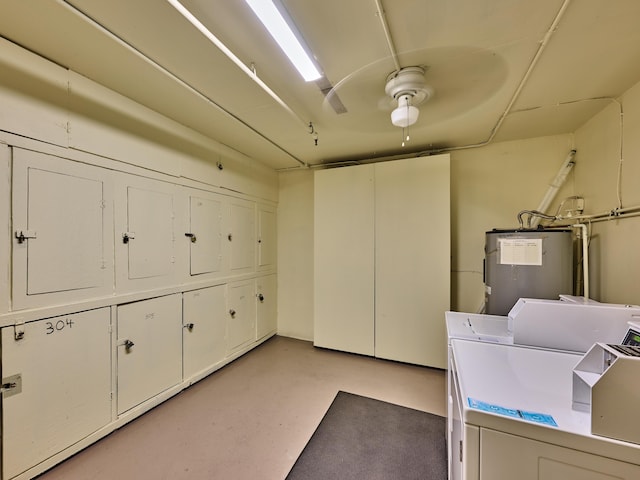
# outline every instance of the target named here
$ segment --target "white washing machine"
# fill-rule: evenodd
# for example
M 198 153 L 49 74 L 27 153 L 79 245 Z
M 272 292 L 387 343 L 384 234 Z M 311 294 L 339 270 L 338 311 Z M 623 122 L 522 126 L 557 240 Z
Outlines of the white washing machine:
M 450 455 L 449 462 L 449 478 L 453 480 L 537 480 L 542 479 L 585 480 L 640 479 L 640 445 L 597 436 L 590 433 L 590 414 L 572 410 L 572 373 L 583 354 L 503 344 L 456 339 L 450 339 L 450 367 L 451 375 L 450 415 L 448 439 Z

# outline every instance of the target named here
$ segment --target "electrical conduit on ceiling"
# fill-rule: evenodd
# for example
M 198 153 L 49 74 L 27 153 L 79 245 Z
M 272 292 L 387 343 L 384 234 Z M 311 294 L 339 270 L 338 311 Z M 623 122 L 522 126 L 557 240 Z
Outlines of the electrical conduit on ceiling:
M 417 154 L 418 156 L 444 152 L 482 147 L 487 145 L 492 142 L 502 124 L 514 105 L 540 58 L 566 11 L 571 0 L 564 0 L 550 27 L 540 42 L 537 50 L 505 109 L 492 129 L 488 138 L 484 141 L 477 143 L 463 146 L 438 149 Z M 394 62 L 396 70 L 400 70 L 401 67 L 398 60 L 398 56 L 390 32 L 382 4 L 382 0 L 375 0 L 376 7 L 384 32 L 386 40 Z
M 553 34 L 556 30 L 569 5 L 572 0 L 564 0 L 550 27 L 540 42 L 538 48 L 529 65 L 524 75 L 520 81 L 509 102 L 491 132 L 489 136 L 485 141 L 478 143 L 464 146 L 447 148 L 438 151 L 450 151 L 474 148 L 485 146 L 492 142 L 505 119 L 510 112 L 513 106 L 518 98 L 551 38 Z
M 526 84 L 529 78 L 551 38 L 553 34 L 556 30 L 569 5 L 572 0 L 564 0 L 549 28 L 540 42 L 537 50 L 505 109 L 492 129 L 488 138 L 482 142 L 456 147 L 450 147 L 431 150 L 426 151 L 415 154 L 416 157 L 429 155 L 452 151 L 476 148 L 485 146 L 492 142 L 505 119 L 510 113 L 512 108 Z M 382 0 L 375 0 L 377 13 L 380 19 L 390 53 L 392 57 L 397 71 L 401 69 L 395 47 L 386 18 L 382 4 Z M 319 165 L 320 167 L 335 166 L 341 165 L 346 162 L 333 162 L 335 163 Z M 393 158 L 407 158 L 406 154 L 392 157 Z M 378 161 L 386 160 L 379 157 Z M 355 163 L 352 161 L 348 161 L 347 164 Z
M 67 0 L 60 0 L 69 10 L 111 37 L 119 43 L 169 77 L 177 83 L 215 107 L 219 110 L 283 152 L 297 162 L 303 167 L 308 168 L 309 164 L 298 158 L 233 114 L 219 105 L 206 95 L 149 57 L 82 11 Z M 309 123 L 304 121 L 258 77 L 256 73 L 245 65 L 221 42 L 210 32 L 176 0 L 166 0 L 211 41 L 246 74 L 302 125 L 307 131 Z M 185 13 L 191 16 L 203 28 L 201 29 L 187 17 Z M 184 14 L 178 5 L 184 9 Z
M 247 66 L 221 41 L 185 7 L 177 0 L 166 0 L 172 6 L 199 31 L 210 41 L 229 59 L 287 112 L 295 119 L 303 125 L 305 129 L 308 129 L 310 123 L 305 121 L 294 112 L 269 86 L 260 79 L 255 71 Z M 307 163 L 297 158 L 292 156 L 297 161 L 303 166 L 308 167 Z

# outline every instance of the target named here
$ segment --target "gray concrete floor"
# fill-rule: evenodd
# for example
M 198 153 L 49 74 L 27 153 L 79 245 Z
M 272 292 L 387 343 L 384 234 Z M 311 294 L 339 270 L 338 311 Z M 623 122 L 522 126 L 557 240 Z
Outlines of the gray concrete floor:
M 262 345 L 42 475 L 39 480 L 85 480 L 172 479 L 277 480 L 284 479 L 339 390 L 345 391 L 445 416 L 445 372 L 438 370 L 315 348 L 308 342 L 282 337 L 275 337 Z

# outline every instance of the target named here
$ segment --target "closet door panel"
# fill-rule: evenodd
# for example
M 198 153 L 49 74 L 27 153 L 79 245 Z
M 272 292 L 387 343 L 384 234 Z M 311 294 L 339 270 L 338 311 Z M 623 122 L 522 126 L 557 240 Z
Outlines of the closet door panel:
M 375 237 L 376 250 L 375 261 L 376 266 L 375 275 L 376 288 L 375 303 L 375 355 L 378 357 L 446 369 L 446 340 L 444 313 L 450 307 L 450 232 L 449 155 L 427 157 L 375 164 L 375 206 L 376 214 Z
M 314 177 L 314 271 L 315 275 L 314 290 L 314 345 L 322 347 L 368 355 L 374 355 L 374 165 L 361 166 L 317 171 Z

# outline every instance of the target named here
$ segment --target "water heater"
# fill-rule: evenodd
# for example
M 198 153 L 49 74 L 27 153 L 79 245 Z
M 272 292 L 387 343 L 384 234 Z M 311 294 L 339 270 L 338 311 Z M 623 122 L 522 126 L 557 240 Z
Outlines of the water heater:
M 485 313 L 495 315 L 506 315 L 519 298 L 558 299 L 559 294 L 573 294 L 573 254 L 572 233 L 571 229 L 553 230 L 538 229 L 524 230 L 501 230 L 495 229 L 486 233 L 484 274 L 485 292 Z

